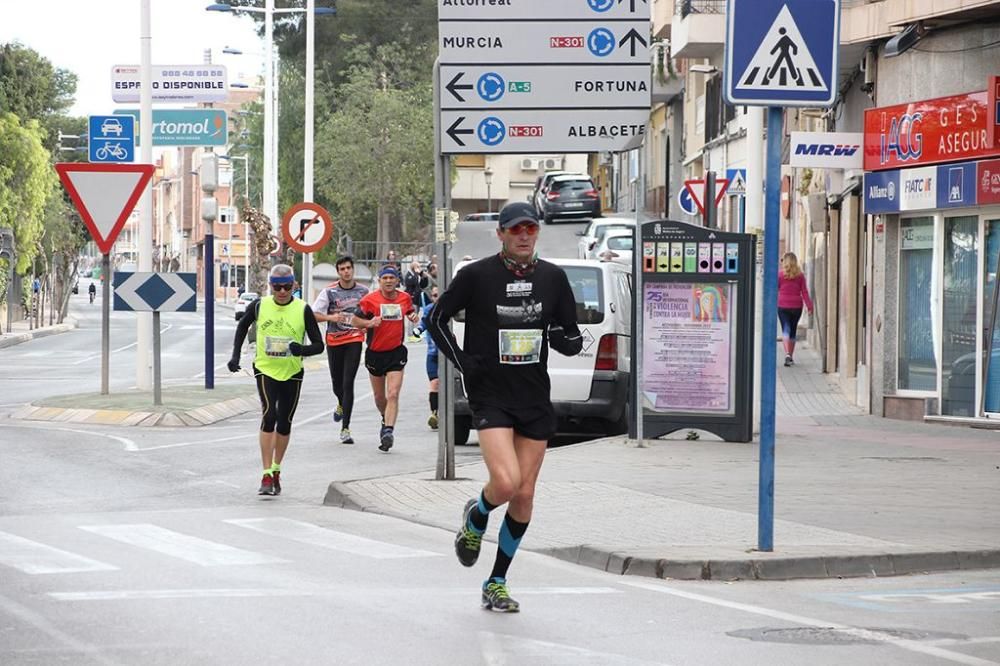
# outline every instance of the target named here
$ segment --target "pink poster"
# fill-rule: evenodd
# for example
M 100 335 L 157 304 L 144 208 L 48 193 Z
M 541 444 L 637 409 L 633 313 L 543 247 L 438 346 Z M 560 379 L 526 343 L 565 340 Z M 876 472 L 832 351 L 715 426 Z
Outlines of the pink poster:
M 734 336 L 736 317 L 733 285 L 726 283 L 659 283 L 645 284 L 643 315 L 643 391 L 646 408 L 664 412 L 704 412 L 722 415 L 734 414 Z

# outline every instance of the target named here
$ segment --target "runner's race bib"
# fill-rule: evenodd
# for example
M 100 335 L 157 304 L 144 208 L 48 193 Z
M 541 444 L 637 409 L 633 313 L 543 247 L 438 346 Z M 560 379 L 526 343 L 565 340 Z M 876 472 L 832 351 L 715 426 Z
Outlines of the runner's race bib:
M 380 304 L 380 316 L 383 321 L 399 321 L 403 319 L 402 309 L 399 304 Z
M 292 339 L 288 337 L 274 336 L 265 336 L 265 355 L 269 357 L 287 357 L 291 355 L 288 348 Z
M 539 363 L 542 345 L 543 335 L 542 329 L 500 329 L 499 334 L 499 359 L 501 364 L 520 365 Z

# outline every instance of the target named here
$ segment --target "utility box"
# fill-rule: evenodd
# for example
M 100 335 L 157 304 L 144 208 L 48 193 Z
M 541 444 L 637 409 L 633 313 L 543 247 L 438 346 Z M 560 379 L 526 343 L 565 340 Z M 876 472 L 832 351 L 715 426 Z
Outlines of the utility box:
M 642 306 L 638 313 L 633 309 L 632 331 L 638 331 L 636 317 L 642 317 L 642 336 L 632 335 L 632 359 L 641 359 L 641 378 L 633 361 L 632 382 L 640 380 L 644 438 L 659 437 L 681 429 L 707 430 L 727 441 L 750 442 L 753 435 L 753 408 L 755 280 L 755 239 L 754 235 L 729 233 L 675 221 L 663 220 L 643 223 L 639 229 L 641 270 L 638 281 Z M 630 435 L 636 436 L 635 409 L 630 409 Z

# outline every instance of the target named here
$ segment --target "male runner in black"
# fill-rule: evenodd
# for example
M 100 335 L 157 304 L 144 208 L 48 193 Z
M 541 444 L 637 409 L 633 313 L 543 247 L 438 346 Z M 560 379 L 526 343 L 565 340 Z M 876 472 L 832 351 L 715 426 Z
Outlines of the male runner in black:
M 522 201 L 506 205 L 500 213 L 497 236 L 503 245 L 500 253 L 474 262 L 459 271 L 430 314 L 427 328 L 441 351 L 461 371 L 472 414 L 472 424 L 479 432 L 480 448 L 491 478 L 477 499 L 471 499 L 464 508 L 463 524 L 455 539 L 456 554 L 463 566 L 471 566 L 477 561 L 490 510 L 508 503 L 493 570 L 481 589 L 484 608 L 504 612 L 517 612 L 520 606 L 509 594 L 505 576 L 531 518 L 535 486 L 548 442 L 556 430 L 556 417 L 551 402 L 547 362 L 549 346 L 565 355 L 576 355 L 582 350 L 582 338 L 576 322 L 576 301 L 565 272 L 556 265 L 536 258 L 535 247 L 540 226 L 534 207 Z M 447 322 L 461 310 L 465 311 L 464 348 L 459 348 Z

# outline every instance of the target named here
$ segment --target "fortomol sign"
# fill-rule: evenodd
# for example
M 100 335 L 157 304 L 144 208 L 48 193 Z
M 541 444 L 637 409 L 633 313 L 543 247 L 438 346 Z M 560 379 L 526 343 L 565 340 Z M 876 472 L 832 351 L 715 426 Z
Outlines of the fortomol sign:
M 226 146 L 228 142 L 228 120 L 226 111 L 219 109 L 153 109 L 153 147 L 162 147 Z M 115 114 L 133 116 L 136 120 L 136 124 L 140 125 L 140 113 L 137 109 L 117 110 Z M 138 139 L 139 130 L 135 132 Z

